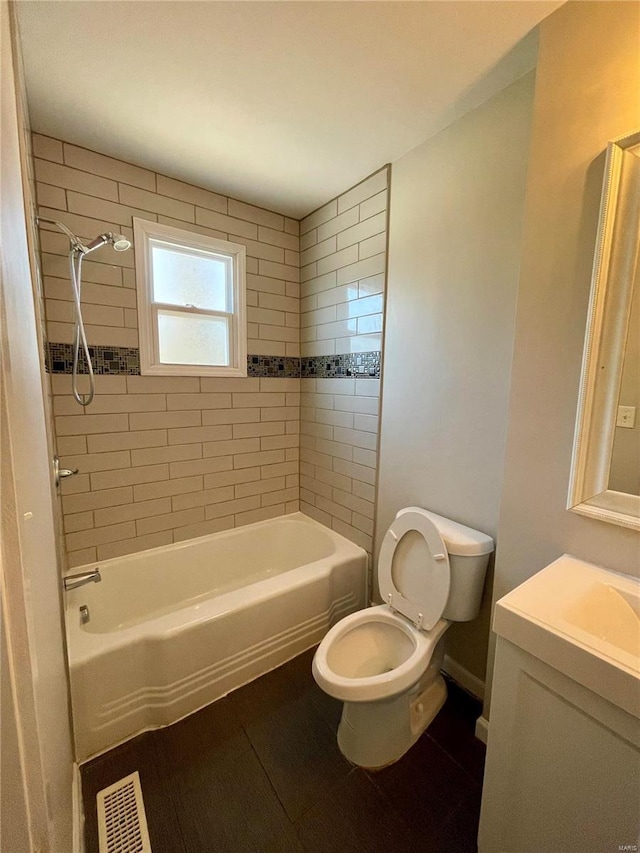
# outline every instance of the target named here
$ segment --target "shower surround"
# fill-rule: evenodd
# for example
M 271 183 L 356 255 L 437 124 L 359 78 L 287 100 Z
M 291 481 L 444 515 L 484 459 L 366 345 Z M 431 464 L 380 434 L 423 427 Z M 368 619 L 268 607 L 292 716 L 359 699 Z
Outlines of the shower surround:
M 246 379 L 139 376 L 134 254 L 98 250 L 84 263 L 82 300 L 87 336 L 97 364 L 96 399 L 84 413 L 72 398 L 69 358 L 73 328 L 66 238 L 45 225 L 39 231 L 57 451 L 64 467 L 78 468 L 80 473 L 62 484 L 62 506 L 68 567 L 166 545 L 293 512 L 299 508 L 371 551 L 376 462 L 377 422 L 386 237 L 387 173 L 386 167 L 302 221 L 302 248 L 298 221 L 36 133 L 32 138 L 39 214 L 61 221 L 83 239 L 105 230 L 120 231 L 131 241 L 133 216 L 244 244 L 247 250 L 248 374 Z M 303 494 L 299 475 L 303 453 Z

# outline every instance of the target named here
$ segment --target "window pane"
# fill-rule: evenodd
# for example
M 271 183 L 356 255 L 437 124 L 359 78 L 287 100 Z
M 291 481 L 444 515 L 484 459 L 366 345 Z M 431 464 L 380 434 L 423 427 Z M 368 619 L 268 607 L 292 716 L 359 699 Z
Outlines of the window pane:
M 154 301 L 163 303 L 194 307 L 207 310 L 215 310 L 229 312 L 233 310 L 227 303 L 227 299 L 231 260 L 205 253 L 176 251 L 164 246 L 152 244 L 152 261 Z
M 161 363 L 229 366 L 229 318 L 164 311 L 158 311 L 159 358 Z

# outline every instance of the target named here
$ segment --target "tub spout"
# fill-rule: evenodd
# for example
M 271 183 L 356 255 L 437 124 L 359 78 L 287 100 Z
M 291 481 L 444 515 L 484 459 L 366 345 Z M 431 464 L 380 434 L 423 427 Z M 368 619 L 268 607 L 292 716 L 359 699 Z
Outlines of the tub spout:
M 101 577 L 99 569 L 76 574 L 68 575 L 63 579 L 63 583 L 65 591 L 68 591 L 92 582 L 97 583 L 101 581 Z

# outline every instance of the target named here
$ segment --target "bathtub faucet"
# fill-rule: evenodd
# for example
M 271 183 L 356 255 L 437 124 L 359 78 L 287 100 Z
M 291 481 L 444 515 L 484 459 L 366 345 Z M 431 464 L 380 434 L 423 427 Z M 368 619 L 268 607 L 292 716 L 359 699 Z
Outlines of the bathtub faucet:
M 96 583 L 101 582 L 101 577 L 99 569 L 97 568 L 91 571 L 76 574 L 68 575 L 63 579 L 63 583 L 65 591 L 68 591 L 92 582 Z

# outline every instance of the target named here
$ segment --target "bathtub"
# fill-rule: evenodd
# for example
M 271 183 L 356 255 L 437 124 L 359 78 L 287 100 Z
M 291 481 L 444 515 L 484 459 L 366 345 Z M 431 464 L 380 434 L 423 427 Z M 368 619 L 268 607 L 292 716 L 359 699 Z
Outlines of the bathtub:
M 103 581 L 66 592 L 66 619 L 76 754 L 80 762 L 142 732 L 170 724 L 280 665 L 320 641 L 329 628 L 342 617 L 366 605 L 367 552 L 299 512 L 263 522 L 74 569 L 73 573 L 99 567 Z M 82 622 L 80 607 L 88 607 L 89 621 Z

